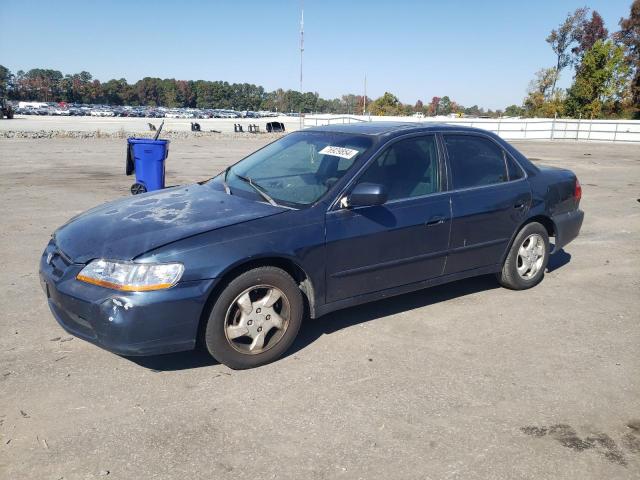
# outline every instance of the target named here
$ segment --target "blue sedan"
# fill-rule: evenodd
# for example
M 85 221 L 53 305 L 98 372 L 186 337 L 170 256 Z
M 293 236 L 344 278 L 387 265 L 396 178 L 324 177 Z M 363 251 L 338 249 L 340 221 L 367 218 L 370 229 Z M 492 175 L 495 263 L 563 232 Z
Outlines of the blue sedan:
M 40 279 L 53 315 L 67 332 L 121 355 L 147 355 L 189 350 L 201 344 L 219 361 L 235 369 L 255 367 L 278 359 L 292 344 L 306 315 L 314 319 L 331 311 L 477 275 L 494 274 L 504 287 L 520 290 L 532 287 L 542 281 L 549 256 L 577 237 L 583 220 L 580 184 L 572 171 L 535 166 L 507 142 L 487 131 L 447 125 L 374 122 L 320 127 L 292 133 L 258 150 L 208 181 L 117 200 L 76 216 L 54 233 L 40 260 Z

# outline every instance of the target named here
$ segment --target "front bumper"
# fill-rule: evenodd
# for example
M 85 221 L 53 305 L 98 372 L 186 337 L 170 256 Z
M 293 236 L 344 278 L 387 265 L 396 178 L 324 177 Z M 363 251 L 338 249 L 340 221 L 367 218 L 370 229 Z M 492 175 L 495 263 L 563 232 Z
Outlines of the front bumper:
M 578 209 L 576 210 L 561 214 L 552 216 L 552 220 L 555 228 L 555 240 L 554 253 L 561 249 L 577 237 L 580 231 L 584 217 L 584 212 Z
M 44 252 L 40 262 L 40 282 L 47 296 L 48 305 L 59 324 L 69 333 L 117 354 L 134 356 L 141 355 L 152 355 L 193 349 L 195 346 L 199 322 L 214 281 L 208 280 L 181 282 L 169 289 L 145 292 L 122 292 L 92 285 L 76 280 L 76 276 L 85 265 L 71 263 L 51 241 Z

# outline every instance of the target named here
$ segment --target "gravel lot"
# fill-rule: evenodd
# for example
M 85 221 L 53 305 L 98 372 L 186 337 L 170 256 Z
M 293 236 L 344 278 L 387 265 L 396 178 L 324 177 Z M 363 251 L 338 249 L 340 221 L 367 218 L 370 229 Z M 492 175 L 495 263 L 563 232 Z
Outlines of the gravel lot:
M 285 359 L 255 370 L 235 372 L 193 352 L 135 360 L 119 357 L 66 334 L 54 321 L 38 283 L 38 259 L 52 231 L 75 213 L 127 193 L 132 180 L 124 175 L 124 139 L 64 139 L 38 140 L 0 139 L 0 196 L 3 208 L 0 248 L 5 259 L 0 277 L 0 479 L 172 478 L 385 479 L 626 479 L 638 479 L 640 470 L 640 148 L 636 145 L 556 143 L 522 143 L 517 146 L 530 157 L 547 164 L 572 168 L 581 179 L 586 217 L 581 236 L 553 258 L 543 284 L 519 293 L 500 288 L 490 276 L 467 280 L 339 312 L 305 324 L 295 347 Z M 234 138 L 223 136 L 172 141 L 167 172 L 169 185 L 204 179 L 265 142 L 265 137 Z

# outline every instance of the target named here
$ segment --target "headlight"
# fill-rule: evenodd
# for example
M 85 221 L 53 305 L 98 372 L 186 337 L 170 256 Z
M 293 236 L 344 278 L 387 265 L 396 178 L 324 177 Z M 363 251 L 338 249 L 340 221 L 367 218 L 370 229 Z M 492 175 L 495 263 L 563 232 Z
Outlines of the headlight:
M 178 282 L 184 272 L 184 266 L 179 263 L 167 263 L 163 264 L 120 262 L 97 259 L 85 266 L 77 276 L 77 280 L 92 284 L 123 291 L 146 291 L 170 288 Z

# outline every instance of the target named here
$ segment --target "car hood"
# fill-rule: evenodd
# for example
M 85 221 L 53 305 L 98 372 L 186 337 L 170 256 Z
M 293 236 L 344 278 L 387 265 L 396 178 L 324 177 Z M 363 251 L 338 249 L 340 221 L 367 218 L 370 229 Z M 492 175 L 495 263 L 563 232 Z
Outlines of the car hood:
M 85 263 L 96 258 L 131 260 L 146 252 L 184 238 L 232 225 L 284 212 L 286 209 L 226 194 L 213 188 L 207 184 L 194 184 L 126 198 L 105 204 L 78 215 L 57 230 L 54 235 L 55 242 L 59 249 L 75 263 Z

